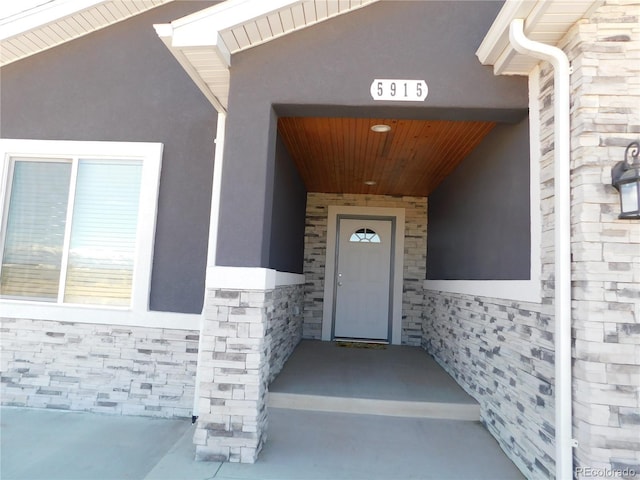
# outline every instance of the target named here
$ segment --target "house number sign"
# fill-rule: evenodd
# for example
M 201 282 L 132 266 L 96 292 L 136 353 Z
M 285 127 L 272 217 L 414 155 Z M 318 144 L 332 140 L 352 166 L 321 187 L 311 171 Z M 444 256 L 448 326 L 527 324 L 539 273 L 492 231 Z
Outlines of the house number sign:
M 410 101 L 417 102 L 426 100 L 428 92 L 427 83 L 423 80 L 397 79 L 376 79 L 371 83 L 370 92 L 373 100 L 398 101 Z

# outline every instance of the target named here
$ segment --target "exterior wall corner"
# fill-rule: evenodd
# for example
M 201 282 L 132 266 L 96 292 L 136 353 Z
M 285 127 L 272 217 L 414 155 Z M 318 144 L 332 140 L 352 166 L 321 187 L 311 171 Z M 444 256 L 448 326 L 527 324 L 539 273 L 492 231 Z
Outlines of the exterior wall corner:
M 571 79 L 572 99 L 571 118 L 572 250 L 574 358 L 574 436 L 579 443 L 575 453 L 575 467 L 640 471 L 640 423 L 637 418 L 640 405 L 637 388 L 640 383 L 640 330 L 638 326 L 640 311 L 640 232 L 637 221 L 619 220 L 619 196 L 611 184 L 611 167 L 622 158 L 626 145 L 640 138 L 640 91 L 636 81 L 640 73 L 640 64 L 634 60 L 640 51 L 640 2 L 608 1 L 593 12 L 590 18 L 576 24 L 565 38 L 563 46 L 574 68 Z
M 267 438 L 266 434 L 268 422 L 266 401 L 269 383 L 280 370 L 302 336 L 302 284 L 258 289 L 208 288 L 202 330 L 201 353 L 199 359 L 198 417 L 194 439 L 197 460 L 254 463 Z

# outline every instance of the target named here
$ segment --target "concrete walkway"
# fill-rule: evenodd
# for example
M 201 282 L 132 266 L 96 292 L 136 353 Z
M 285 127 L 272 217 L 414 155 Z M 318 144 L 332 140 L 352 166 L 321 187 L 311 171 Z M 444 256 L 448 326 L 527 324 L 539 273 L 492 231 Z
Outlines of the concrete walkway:
M 257 463 L 252 465 L 194 462 L 193 428 L 188 420 L 170 420 L 29 409 L 3 408 L 1 412 L 1 462 L 0 477 L 4 480 L 191 480 L 215 479 L 220 480 L 261 479 L 265 480 L 392 479 L 472 479 L 513 480 L 523 478 L 487 431 L 478 422 L 404 418 L 270 409 L 268 441 Z
M 339 347 L 329 342 L 302 341 L 270 388 L 270 396 L 279 401 L 269 400 L 267 441 L 256 465 L 194 462 L 195 450 L 192 440 L 195 427 L 188 421 L 6 407 L 1 410 L 0 479 L 5 480 L 328 480 L 423 479 L 446 480 L 514 480 L 524 478 L 483 426 L 477 420 L 477 404 L 420 348 L 390 346 L 382 351 Z M 473 415 L 460 417 L 453 407 L 472 410 Z M 413 415 L 417 403 L 428 406 L 423 415 Z

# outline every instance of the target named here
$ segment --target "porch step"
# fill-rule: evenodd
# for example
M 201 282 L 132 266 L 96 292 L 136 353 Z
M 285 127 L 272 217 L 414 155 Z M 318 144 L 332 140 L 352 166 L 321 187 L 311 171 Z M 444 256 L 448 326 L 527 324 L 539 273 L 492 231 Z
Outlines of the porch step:
M 269 392 L 267 406 L 273 408 L 326 412 L 377 415 L 399 417 L 424 418 L 469 421 L 480 421 L 480 406 L 476 403 L 451 403 L 420 401 L 406 401 L 379 399 L 300 394 L 277 392 Z

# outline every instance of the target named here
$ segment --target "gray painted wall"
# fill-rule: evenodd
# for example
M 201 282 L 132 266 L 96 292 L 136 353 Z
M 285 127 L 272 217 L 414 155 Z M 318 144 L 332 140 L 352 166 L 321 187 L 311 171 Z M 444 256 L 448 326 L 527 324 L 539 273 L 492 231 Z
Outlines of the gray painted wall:
M 528 118 L 515 125 L 498 125 L 483 141 L 429 197 L 428 210 L 427 279 L 504 280 L 530 279 L 530 256 L 529 141 Z
M 212 2 L 190 2 L 180 1 L 154 10 L 2 68 L 0 133 L 2 137 L 61 140 L 130 141 L 163 142 L 164 148 L 150 303 L 151 310 L 200 313 L 202 308 L 207 249 L 215 134 L 217 116 L 214 109 L 196 87 L 156 35 L 152 25 L 171 21 L 207 6 Z
M 274 182 L 271 228 L 269 267 L 281 271 L 303 274 L 304 248 L 304 239 L 306 215 L 306 205 L 307 191 L 293 162 L 279 134 L 276 144 Z
M 275 158 L 275 119 L 273 105 L 279 114 L 315 115 L 321 110 L 325 115 L 378 116 L 398 116 L 402 118 L 441 118 L 514 120 L 514 111 L 522 113 L 527 109 L 527 82 L 525 78 L 493 76 L 492 68 L 481 66 L 474 54 L 503 2 L 479 1 L 439 1 L 417 2 L 384 1 L 364 8 L 234 55 L 232 60 L 229 109 L 226 132 L 217 259 L 222 265 L 270 267 L 271 218 L 273 173 Z M 374 78 L 424 78 L 429 86 L 429 96 L 424 103 L 407 105 L 396 102 L 374 102 L 369 95 L 369 87 Z M 255 225 L 266 225 L 262 234 L 256 232 Z

